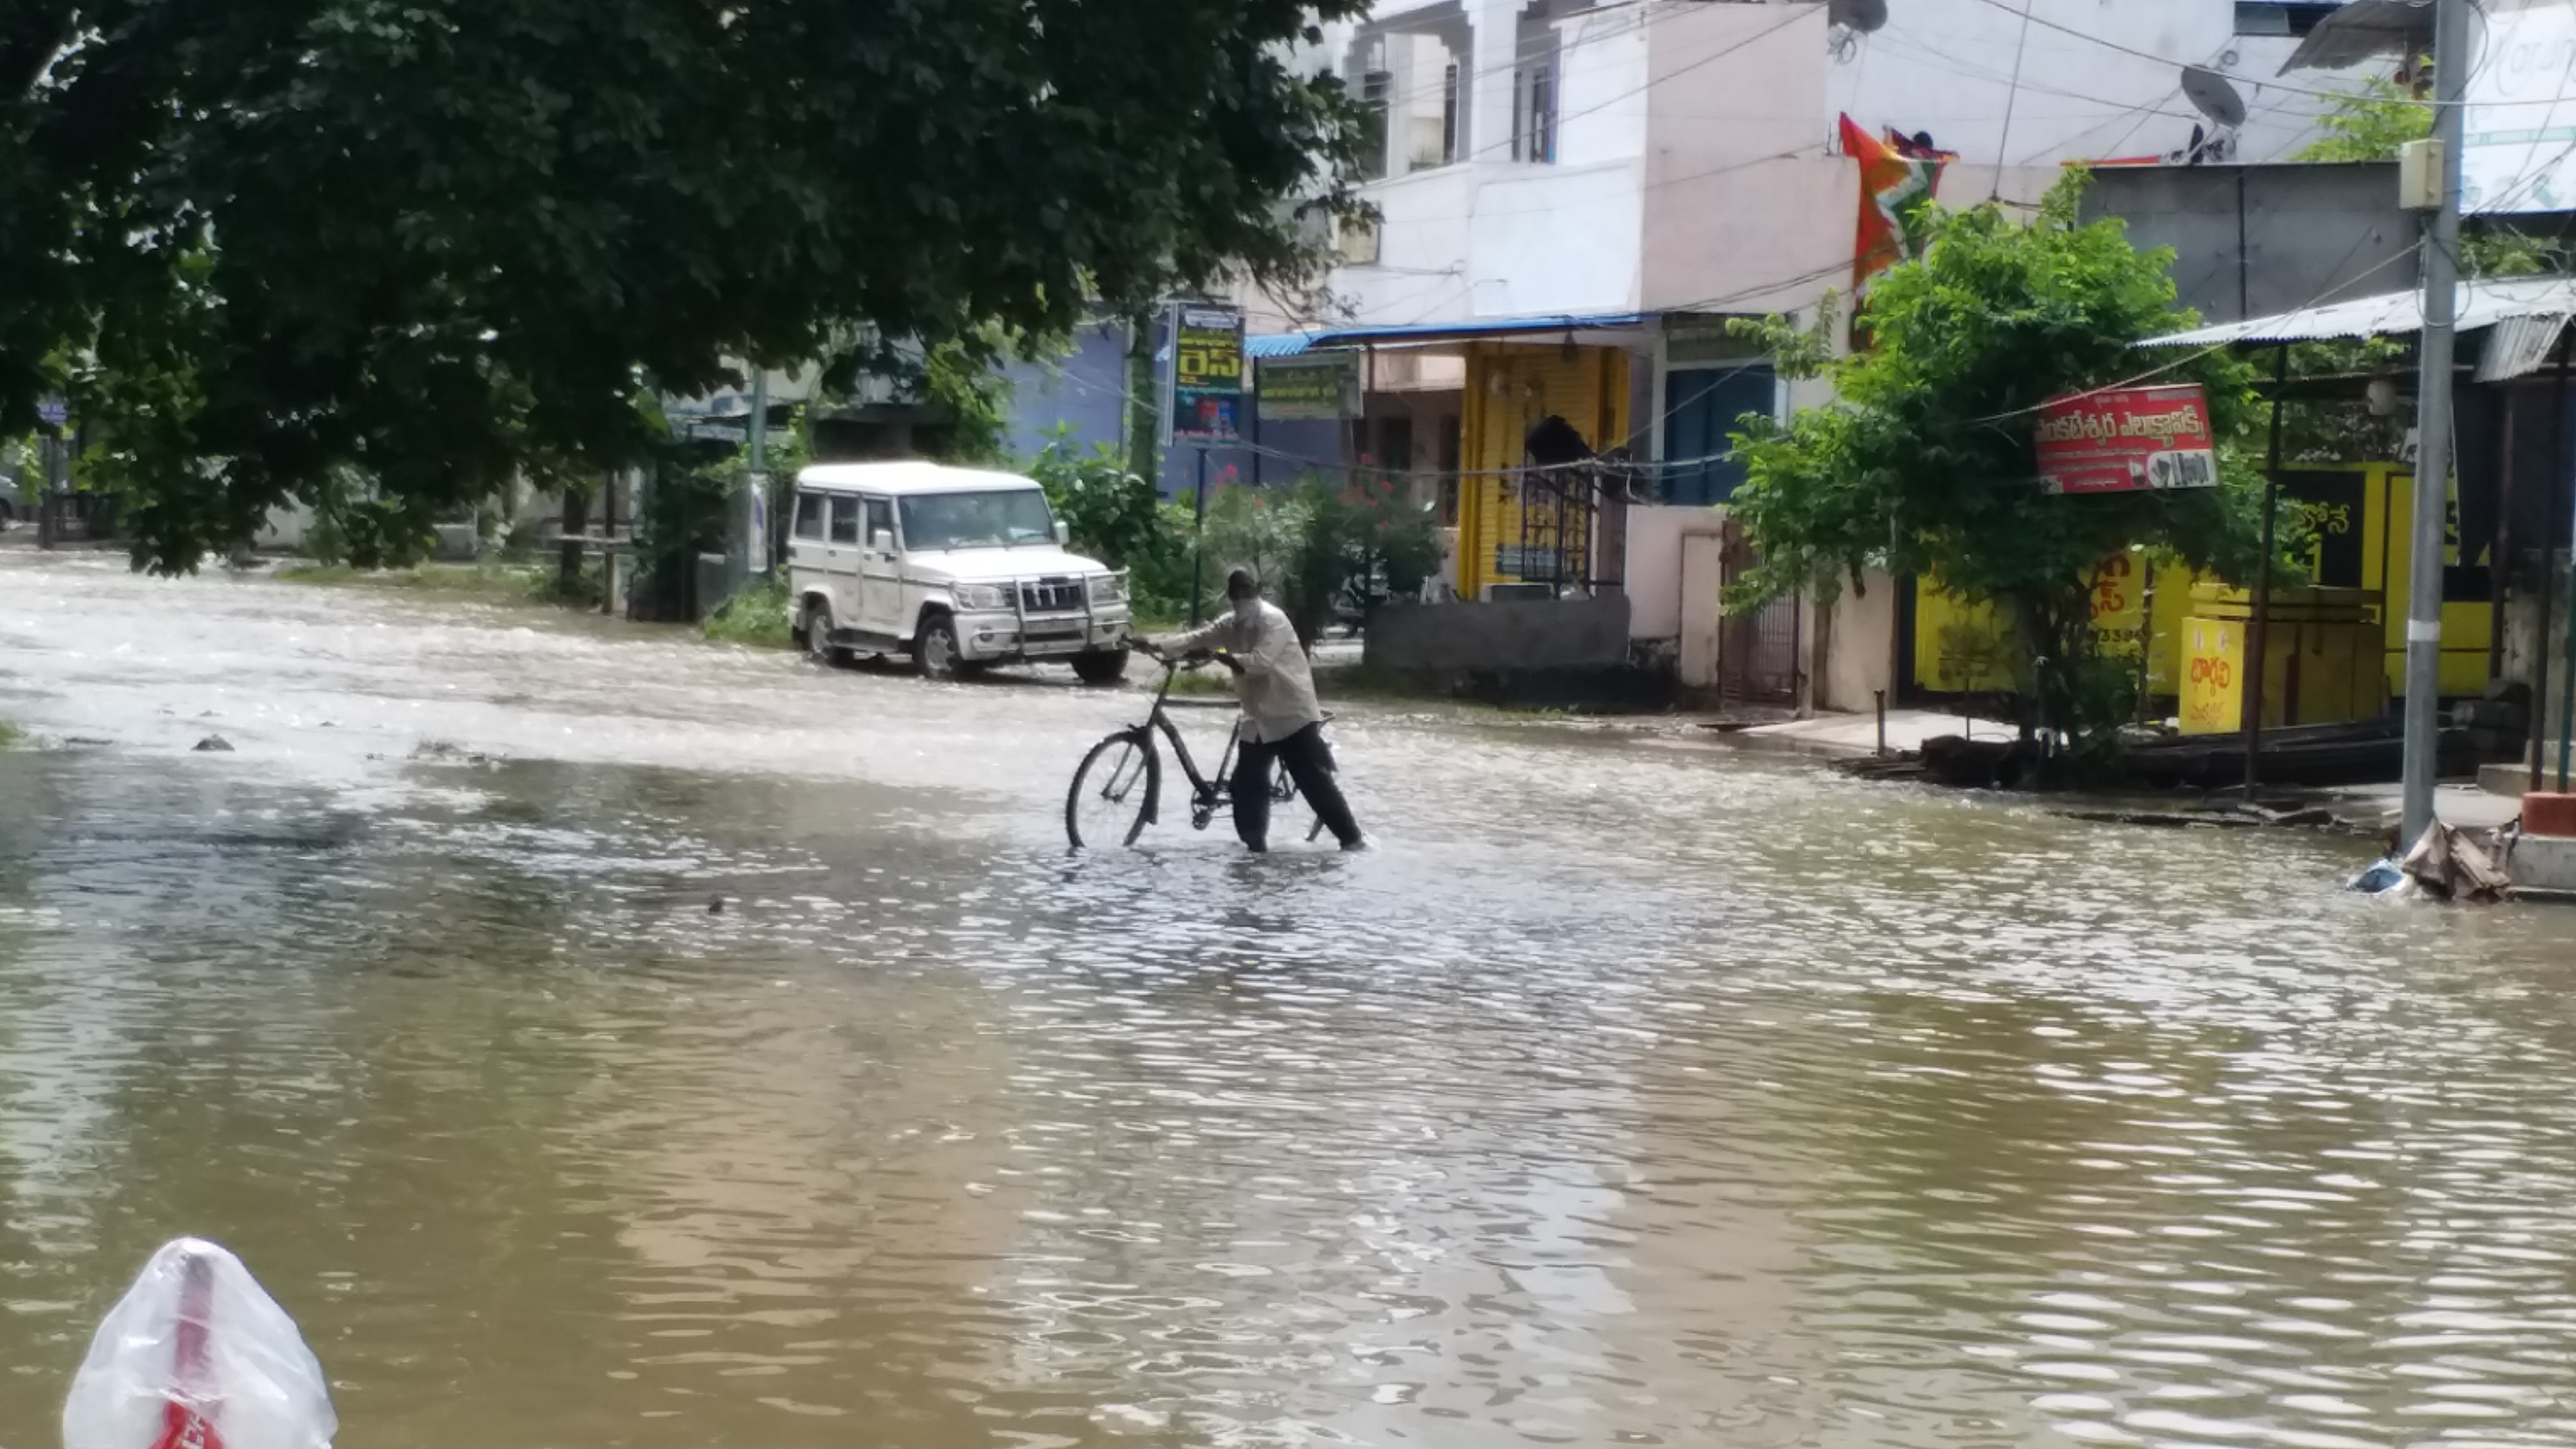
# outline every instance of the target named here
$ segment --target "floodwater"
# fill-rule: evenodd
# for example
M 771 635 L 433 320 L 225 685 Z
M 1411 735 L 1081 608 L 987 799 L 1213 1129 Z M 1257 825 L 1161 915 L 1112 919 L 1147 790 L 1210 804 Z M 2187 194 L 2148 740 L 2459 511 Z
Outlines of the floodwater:
M 1378 852 L 1244 855 L 1168 821 L 1141 852 L 1067 858 L 1059 811 L 1072 764 L 1139 700 L 1050 682 L 943 687 L 453 599 L 226 578 L 149 582 L 107 560 L 0 553 L 0 713 L 54 743 L 0 754 L 0 1447 L 44 1446 L 91 1327 L 158 1241 L 192 1232 L 230 1243 L 302 1324 L 329 1371 L 351 1449 L 1308 1445 L 2479 1446 L 2576 1440 L 2576 915 L 2406 907 L 2339 895 L 2349 842 L 2076 824 L 2032 804 L 1866 784 L 1733 745 L 1355 708 L 1338 727 L 1346 779 Z

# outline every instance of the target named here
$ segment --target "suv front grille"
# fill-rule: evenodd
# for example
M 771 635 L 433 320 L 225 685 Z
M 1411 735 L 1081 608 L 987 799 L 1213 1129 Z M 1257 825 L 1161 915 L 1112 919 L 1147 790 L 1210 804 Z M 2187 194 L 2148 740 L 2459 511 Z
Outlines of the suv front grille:
M 1024 612 L 1031 614 L 1081 611 L 1084 606 L 1084 584 L 1078 580 L 1043 580 L 1021 583 L 1021 606 Z

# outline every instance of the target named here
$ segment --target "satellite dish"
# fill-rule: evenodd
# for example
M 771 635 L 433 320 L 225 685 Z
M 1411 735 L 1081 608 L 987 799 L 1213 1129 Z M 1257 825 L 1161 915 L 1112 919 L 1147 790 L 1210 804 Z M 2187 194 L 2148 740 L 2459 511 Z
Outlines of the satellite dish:
M 2181 89 L 2188 100 L 2220 130 L 2232 131 L 2241 126 L 2248 115 L 2245 104 L 2232 82 L 2214 70 L 2199 66 L 2187 66 L 2182 73 Z
M 1828 23 L 1858 34 L 1873 33 L 1883 28 L 1889 19 L 1887 0 L 1827 0 Z

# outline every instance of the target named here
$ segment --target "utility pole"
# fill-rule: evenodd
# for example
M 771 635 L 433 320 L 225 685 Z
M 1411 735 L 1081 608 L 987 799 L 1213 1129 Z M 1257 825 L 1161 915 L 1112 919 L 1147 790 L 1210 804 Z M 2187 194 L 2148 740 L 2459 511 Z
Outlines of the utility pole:
M 746 573 L 750 578 L 765 578 L 771 570 L 767 515 L 768 480 L 765 469 L 767 398 L 765 369 L 754 364 L 751 377 L 750 414 L 747 429 L 747 469 L 741 515 Z
M 2439 204 L 2428 226 L 2421 260 L 2424 294 L 2419 360 L 2419 445 L 2415 468 L 2406 645 L 2401 850 L 2411 848 L 2433 821 L 2438 766 L 2440 626 L 2451 451 L 2453 364 L 2465 82 L 2469 68 L 2468 0 L 2437 0 L 2435 48 L 2436 92 L 2434 137 L 2440 172 Z

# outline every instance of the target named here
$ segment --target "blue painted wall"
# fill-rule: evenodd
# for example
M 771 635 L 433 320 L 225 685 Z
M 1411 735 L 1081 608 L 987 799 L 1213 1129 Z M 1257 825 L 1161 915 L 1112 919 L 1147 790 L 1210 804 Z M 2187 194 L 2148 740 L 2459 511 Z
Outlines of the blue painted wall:
M 1095 441 L 1121 446 L 1125 398 L 1125 334 L 1115 327 L 1082 331 L 1071 354 L 1052 363 L 1008 363 L 1003 372 L 1011 384 L 1009 445 L 1015 458 L 1032 458 L 1048 443 L 1050 430 L 1069 423 L 1080 446 L 1087 449 Z
M 1003 370 L 1011 385 L 1009 444 L 1016 458 L 1031 458 L 1047 444 L 1051 429 L 1070 424 L 1074 445 L 1085 450 L 1099 442 L 1123 449 L 1126 381 L 1126 335 L 1120 326 L 1084 330 L 1070 355 L 1045 364 L 1012 363 Z M 1320 422 L 1254 424 L 1257 448 L 1213 446 L 1207 449 L 1207 478 L 1212 491 L 1228 480 L 1268 486 L 1293 482 L 1306 471 L 1340 472 L 1344 425 Z M 1198 447 L 1180 443 L 1163 459 L 1159 489 L 1168 498 L 1190 498 L 1198 476 Z

